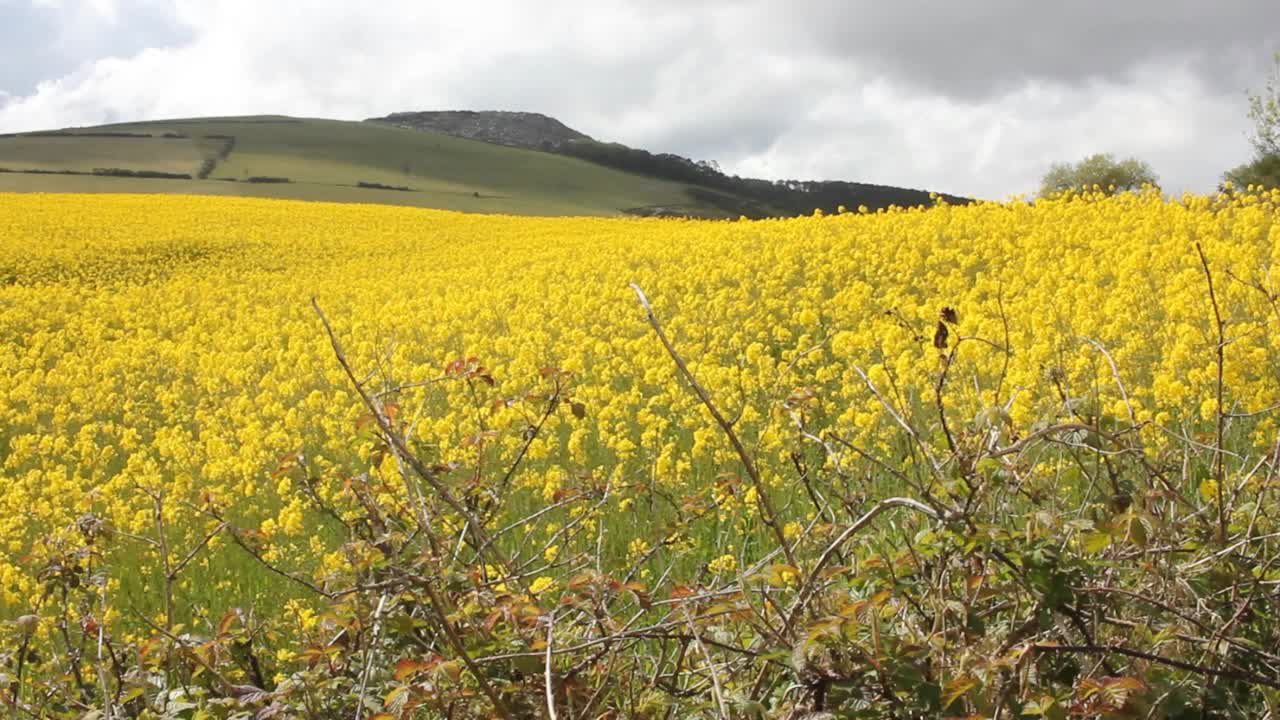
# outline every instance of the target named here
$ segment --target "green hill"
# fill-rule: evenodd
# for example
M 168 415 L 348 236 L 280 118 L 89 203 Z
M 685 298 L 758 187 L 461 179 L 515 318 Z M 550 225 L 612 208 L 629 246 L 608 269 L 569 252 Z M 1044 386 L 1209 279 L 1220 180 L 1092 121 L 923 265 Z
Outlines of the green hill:
M 0 192 L 97 192 L 210 194 L 407 205 L 475 212 L 533 215 L 671 215 L 700 217 L 791 216 L 819 209 L 929 205 L 936 198 L 921 190 L 843 181 L 769 181 L 727 175 L 712 164 L 595 140 L 536 112 L 407 112 L 361 122 L 269 116 L 202 118 L 143 122 L 0 136 Z M 946 202 L 963 205 L 968 199 L 944 195 Z
M 655 153 L 613 142 L 600 142 L 552 118 L 536 113 L 500 111 L 419 111 L 394 113 L 385 117 L 369 118 L 367 122 L 486 141 L 495 144 L 541 150 L 583 160 L 633 174 L 685 184 L 696 203 L 712 206 L 731 216 L 763 217 L 805 215 L 817 209 L 835 213 L 840 207 L 878 209 L 896 205 L 901 207 L 928 206 L 941 199 L 950 204 L 968 204 L 972 199 L 948 194 L 870 183 L 833 180 L 804 181 L 745 178 L 723 172 L 715 162 L 694 160 L 677 154 L 663 152 Z
M 315 200 L 398 204 L 478 212 L 542 215 L 617 215 L 631 210 L 722 217 L 732 213 L 707 200 L 706 190 L 688 184 L 643 176 L 567 156 L 373 123 L 263 116 L 159 121 L 0 136 L 0 181 L 0 192 L 147 192 L 258 196 Z M 123 177 L 103 174 L 109 170 L 190 175 L 192 179 Z M 286 179 L 290 182 L 258 182 L 254 179 Z

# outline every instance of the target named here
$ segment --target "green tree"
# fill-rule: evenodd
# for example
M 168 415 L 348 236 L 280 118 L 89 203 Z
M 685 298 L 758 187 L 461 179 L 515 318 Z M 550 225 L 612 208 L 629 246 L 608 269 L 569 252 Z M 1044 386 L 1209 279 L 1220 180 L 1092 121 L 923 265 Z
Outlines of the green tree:
M 1246 188 L 1252 185 L 1267 188 L 1280 188 L 1280 154 L 1258 155 L 1250 162 L 1226 172 L 1223 178 L 1237 188 Z
M 1263 91 L 1249 96 L 1249 116 L 1255 125 L 1252 141 L 1257 152 L 1263 155 L 1280 155 L 1280 51 L 1274 55 L 1274 67 Z
M 1158 186 L 1157 178 L 1153 170 L 1146 162 L 1132 158 L 1117 161 L 1112 154 L 1099 153 L 1088 157 L 1077 163 L 1055 163 L 1043 177 L 1040 195 L 1044 197 L 1074 189 L 1098 187 L 1107 192 L 1121 192 L 1141 189 L 1145 185 Z
M 1254 150 L 1254 156 L 1250 162 L 1230 170 L 1223 177 L 1237 187 L 1260 186 L 1271 188 L 1280 188 L 1280 51 L 1274 56 L 1275 64 L 1271 75 L 1262 91 L 1249 94 L 1249 118 L 1255 125 L 1250 140 Z

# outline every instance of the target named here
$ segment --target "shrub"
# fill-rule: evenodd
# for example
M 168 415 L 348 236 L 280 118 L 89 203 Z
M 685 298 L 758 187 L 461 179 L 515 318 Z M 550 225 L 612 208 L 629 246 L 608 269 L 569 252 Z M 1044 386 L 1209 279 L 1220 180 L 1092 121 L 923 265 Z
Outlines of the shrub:
M 362 181 L 358 181 L 356 186 L 360 188 L 371 189 L 388 190 L 406 192 L 411 192 L 415 190 L 407 186 L 395 186 L 374 182 Z
M 1144 186 L 1157 186 L 1157 177 L 1148 164 L 1135 158 L 1118 161 L 1110 154 L 1095 154 L 1075 163 L 1058 163 L 1053 165 L 1043 178 L 1040 195 L 1045 197 L 1071 190 L 1088 190 L 1096 188 L 1108 193 L 1140 190 Z
M 1264 154 L 1256 157 L 1250 162 L 1228 171 L 1223 178 L 1233 184 L 1235 188 L 1243 190 L 1249 187 L 1273 189 L 1280 188 L 1280 154 Z
M 188 173 L 175 173 L 159 171 L 145 170 L 137 170 L 118 168 L 95 168 L 92 172 L 93 175 L 101 176 L 158 179 L 177 179 L 192 180 L 192 175 Z
M 9 173 L 31 174 L 44 175 L 92 175 L 95 174 L 91 172 L 68 170 L 36 169 L 14 169 L 2 168 L 0 172 Z

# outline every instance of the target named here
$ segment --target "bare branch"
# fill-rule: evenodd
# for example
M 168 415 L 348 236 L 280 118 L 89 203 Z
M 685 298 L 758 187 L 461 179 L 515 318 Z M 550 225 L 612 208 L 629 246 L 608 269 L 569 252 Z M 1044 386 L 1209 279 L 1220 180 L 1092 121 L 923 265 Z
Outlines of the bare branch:
M 706 390 L 702 387 L 668 338 L 657 318 L 648 298 L 637 284 L 631 282 L 630 286 L 637 296 L 646 313 L 647 320 L 684 378 L 689 384 L 701 402 L 706 407 L 729 440 L 746 471 L 755 489 L 763 520 L 771 529 L 789 564 L 794 566 L 796 562 L 792 549 L 786 538 L 772 501 L 755 463 L 733 428 L 732 424 L 721 413 Z
M 552 669 L 552 660 L 554 649 L 554 630 L 555 618 L 554 609 L 547 619 L 546 645 L 544 663 L 544 690 L 549 720 L 558 720 L 558 715 L 556 710 Z
M 804 610 L 816 589 L 819 576 L 831 558 L 848 539 L 860 531 L 885 510 L 896 507 L 906 507 L 922 513 L 935 520 L 943 519 L 943 515 L 936 510 L 916 500 L 902 497 L 887 498 L 879 502 L 841 533 L 824 551 L 806 578 L 788 614 L 786 625 L 788 629 L 792 628 L 800 613 Z
M 1201 262 L 1208 285 L 1208 290 L 1214 314 L 1217 341 L 1215 350 L 1216 358 L 1216 439 L 1214 451 L 1214 474 L 1218 515 L 1218 542 L 1225 542 L 1227 537 L 1227 519 L 1229 515 L 1225 507 L 1224 496 L 1225 472 L 1223 455 L 1225 422 L 1224 406 L 1225 324 L 1221 314 L 1208 261 L 1201 245 L 1198 241 L 1195 246 Z
M 410 451 L 402 437 L 395 431 L 386 415 L 357 378 L 326 315 L 321 308 L 317 299 L 312 297 L 312 305 L 323 325 L 336 358 L 356 391 L 371 414 L 393 452 L 439 495 L 451 509 L 463 518 L 468 529 L 468 542 L 481 557 L 487 553 L 495 564 L 512 574 L 513 567 L 508 559 L 491 546 L 482 525 L 469 509 L 446 487 L 437 474 Z
M 1235 680 L 1276 689 L 1280 689 L 1280 680 L 1265 677 L 1248 672 L 1213 668 L 1155 654 L 1128 648 L 1117 644 L 1101 645 L 1068 645 L 1034 644 L 1029 647 L 1038 652 L 1075 653 L 1105 655 L 1110 654 L 1145 660 L 1200 674 Z

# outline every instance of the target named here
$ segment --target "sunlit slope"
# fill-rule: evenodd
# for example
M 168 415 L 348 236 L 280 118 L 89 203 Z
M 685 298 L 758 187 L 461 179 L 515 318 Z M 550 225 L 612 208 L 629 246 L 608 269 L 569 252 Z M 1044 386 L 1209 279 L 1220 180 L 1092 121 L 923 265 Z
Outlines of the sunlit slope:
M 260 117 L 191 119 L 130 124 L 71 131 L 148 134 L 153 137 L 0 137 L 0 169 L 90 172 L 105 167 L 199 175 L 206 158 L 216 161 L 207 179 L 184 180 L 113 178 L 84 175 L 35 175 L 23 173 L 0 173 L 0 191 L 77 192 L 146 192 L 252 196 L 344 202 L 369 202 L 480 212 L 537 215 L 615 215 L 632 208 L 659 207 L 714 217 L 723 213 L 689 197 L 687 185 L 626 173 L 569 157 L 374 124 L 264 116 Z M 290 183 L 254 183 L 253 177 L 287 178 Z M 408 191 L 357 187 L 361 182 L 404 188 Z M 228 138 L 236 138 L 225 158 L 218 156 Z

